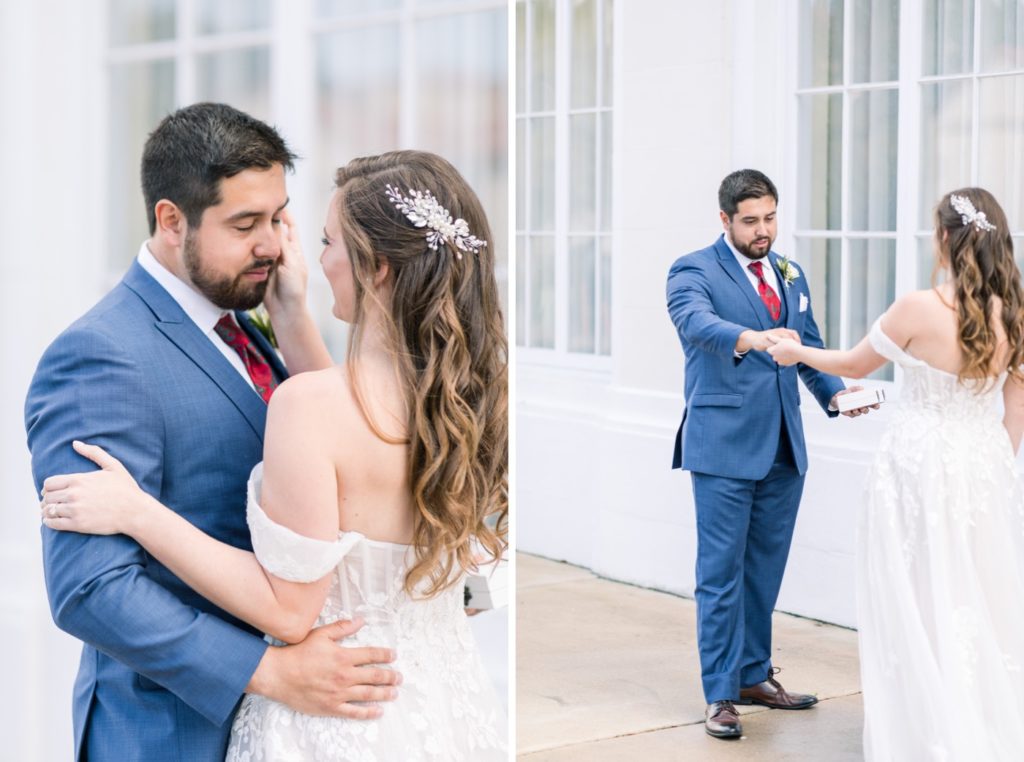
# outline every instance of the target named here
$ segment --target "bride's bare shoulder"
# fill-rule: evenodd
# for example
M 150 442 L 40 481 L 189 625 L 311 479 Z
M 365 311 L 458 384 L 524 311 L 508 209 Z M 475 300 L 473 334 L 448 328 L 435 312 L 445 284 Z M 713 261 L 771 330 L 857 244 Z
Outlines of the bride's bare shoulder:
M 343 403 L 350 397 L 347 375 L 343 367 L 333 366 L 326 369 L 301 373 L 290 377 L 276 388 L 270 400 L 268 413 L 268 417 L 278 417 L 282 415 L 299 416 L 304 414 L 323 415 L 339 408 L 339 403 Z

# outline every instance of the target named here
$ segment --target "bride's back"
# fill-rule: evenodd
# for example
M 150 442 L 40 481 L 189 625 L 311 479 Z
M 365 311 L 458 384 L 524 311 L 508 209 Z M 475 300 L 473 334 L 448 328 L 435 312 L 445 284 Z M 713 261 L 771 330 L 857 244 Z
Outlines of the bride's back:
M 414 511 L 409 478 L 409 450 L 406 440 L 406 421 L 405 404 L 394 370 L 384 361 L 356 361 L 349 365 L 343 365 L 304 375 L 308 392 L 303 402 L 315 410 L 318 431 L 309 433 L 321 442 L 327 459 L 333 464 L 337 485 L 337 505 L 339 528 L 343 531 L 356 531 L 370 539 L 408 545 L 413 541 Z M 357 375 L 358 392 L 351 376 L 352 371 Z
M 911 338 L 901 348 L 932 367 L 954 375 L 959 374 L 964 362 L 963 352 L 959 340 L 960 328 L 955 301 L 956 297 L 954 287 L 948 283 L 929 290 L 916 292 L 910 296 L 910 309 L 904 313 L 910 324 L 899 327 L 886 325 L 886 329 Z M 1009 351 L 1006 339 L 1006 332 L 1001 320 L 1002 300 L 994 296 L 988 327 L 996 337 L 996 351 L 987 375 L 995 376 L 1006 370 Z

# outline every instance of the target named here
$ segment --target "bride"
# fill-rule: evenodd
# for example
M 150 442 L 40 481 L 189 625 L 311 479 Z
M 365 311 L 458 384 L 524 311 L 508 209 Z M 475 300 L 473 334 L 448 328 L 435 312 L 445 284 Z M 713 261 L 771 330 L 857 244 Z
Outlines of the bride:
M 44 522 L 53 529 L 96 534 L 127 533 L 203 596 L 283 643 L 300 642 L 312 628 L 341 619 L 362 619 L 366 624 L 342 646 L 386 645 L 398 654 L 392 666 L 403 678 L 395 702 L 368 708 L 369 721 L 308 716 L 261 696 L 247 695 L 235 719 L 227 756 L 228 760 L 506 760 L 505 713 L 485 674 L 463 611 L 463 575 L 483 556 L 498 558 L 506 547 L 507 487 L 507 348 L 501 316 L 487 221 L 477 197 L 450 163 L 430 153 L 403 151 L 355 160 L 338 171 L 324 230 L 321 264 L 334 296 L 333 314 L 352 325 L 346 363 L 334 366 L 318 334 L 301 351 L 315 370 L 292 377 L 275 390 L 268 411 L 264 458 L 249 478 L 248 519 L 254 554 L 216 541 L 139 489 L 121 463 L 98 447 L 76 442 L 76 451 L 100 465 L 101 471 L 48 478 L 43 494 Z M 290 260 L 302 262 L 293 233 L 289 233 Z
M 902 397 L 880 446 L 869 479 L 866 505 L 859 523 L 857 574 L 859 636 L 865 712 L 864 751 L 868 760 L 1018 760 L 1024 746 L 1024 505 L 1015 460 L 1024 429 L 1024 298 L 1005 215 L 993 196 L 980 188 L 964 188 L 945 195 L 937 206 L 935 240 L 938 261 L 950 277 L 939 287 L 902 296 L 876 321 L 866 338 L 849 351 L 821 350 L 782 340 L 768 350 L 779 364 L 803 363 L 828 372 L 859 379 L 891 360 L 903 368 Z

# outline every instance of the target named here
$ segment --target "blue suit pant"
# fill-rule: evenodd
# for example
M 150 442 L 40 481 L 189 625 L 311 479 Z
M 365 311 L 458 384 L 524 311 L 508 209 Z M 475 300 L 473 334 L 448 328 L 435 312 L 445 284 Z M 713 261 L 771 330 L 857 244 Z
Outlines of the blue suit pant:
M 698 639 L 704 695 L 707 702 L 739 699 L 739 690 L 765 680 L 771 667 L 771 621 L 786 564 L 804 482 L 793 461 L 790 443 L 783 425 L 776 459 L 767 475 L 761 480 L 746 480 L 699 473 L 691 473 L 696 510 L 697 532 L 696 592 Z

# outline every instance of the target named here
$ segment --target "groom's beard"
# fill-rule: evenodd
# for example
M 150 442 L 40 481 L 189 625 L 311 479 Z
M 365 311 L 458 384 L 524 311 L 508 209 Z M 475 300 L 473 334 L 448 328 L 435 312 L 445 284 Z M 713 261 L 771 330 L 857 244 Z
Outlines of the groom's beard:
M 755 239 L 748 244 L 739 244 L 732 238 L 733 246 L 742 254 L 749 259 L 756 260 L 762 259 L 767 256 L 773 243 L 773 239 L 768 237 Z
M 265 259 L 257 260 L 249 267 L 233 278 L 209 272 L 203 268 L 199 248 L 193 232 L 189 231 L 186 235 L 184 249 L 184 262 L 190 278 L 195 287 L 217 307 L 228 310 L 249 310 L 262 303 L 271 277 L 274 273 L 279 262 L 275 259 Z M 268 279 L 254 283 L 247 283 L 241 279 L 249 271 L 268 268 Z

